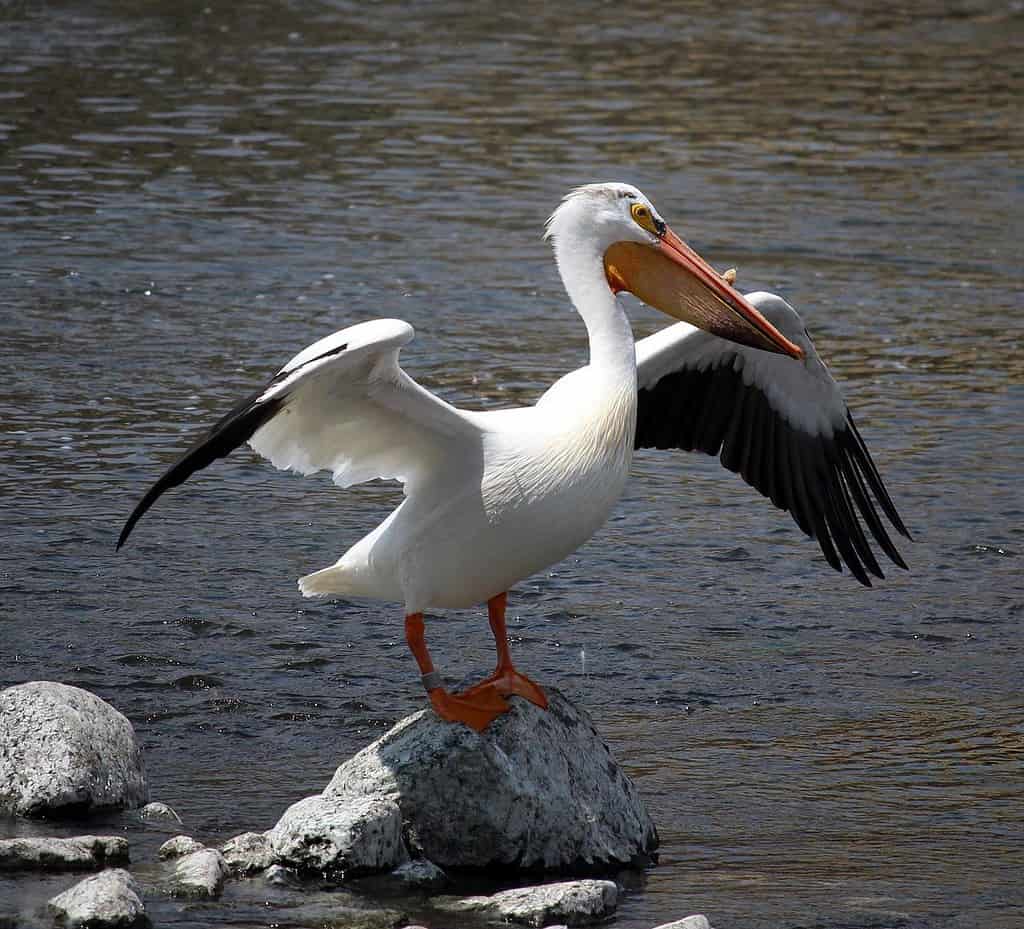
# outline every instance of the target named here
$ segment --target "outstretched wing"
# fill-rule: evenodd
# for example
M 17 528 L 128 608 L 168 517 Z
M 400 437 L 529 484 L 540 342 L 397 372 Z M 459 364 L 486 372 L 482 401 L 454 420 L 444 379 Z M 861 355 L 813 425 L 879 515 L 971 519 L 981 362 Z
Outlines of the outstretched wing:
M 639 402 L 635 446 L 698 451 L 720 456 L 721 463 L 790 514 L 805 533 L 817 540 L 828 563 L 840 572 L 844 562 L 859 582 L 870 587 L 869 573 L 884 577 L 861 523 L 865 523 L 880 548 L 898 567 L 907 568 L 879 515 L 879 507 L 899 533 L 910 538 L 836 384 L 816 351 L 796 311 L 779 296 L 757 292 L 746 296 L 785 336 L 805 349 L 805 359 L 797 360 L 725 341 L 682 322 L 637 342 Z
M 181 455 L 141 499 L 123 527 L 116 547 L 123 544 L 140 518 L 165 491 L 184 482 L 188 477 L 247 442 L 276 467 L 306 474 L 329 469 L 340 486 L 348 486 L 378 477 L 401 480 L 407 493 L 479 446 L 478 429 L 459 411 L 419 386 L 398 365 L 399 352 L 414 336 L 413 328 L 401 320 L 381 319 L 355 325 L 315 342 L 290 360 L 265 387 L 243 400 Z

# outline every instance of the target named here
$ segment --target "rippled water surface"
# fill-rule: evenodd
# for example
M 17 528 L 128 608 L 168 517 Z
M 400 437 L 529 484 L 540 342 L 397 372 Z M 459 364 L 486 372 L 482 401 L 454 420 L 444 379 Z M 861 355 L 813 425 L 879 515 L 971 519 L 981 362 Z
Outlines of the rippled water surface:
M 112 543 L 135 499 L 192 435 L 312 339 L 368 316 L 399 315 L 419 330 L 404 359 L 412 375 L 454 401 L 490 407 L 528 401 L 585 357 L 585 341 L 540 235 L 544 218 L 570 185 L 597 179 L 630 179 L 649 193 L 672 224 L 718 267 L 737 266 L 743 289 L 775 289 L 798 307 L 840 381 L 916 542 L 903 546 L 911 567 L 867 591 L 829 568 L 786 518 L 709 459 L 645 452 L 614 519 L 573 558 L 512 591 L 514 648 L 523 667 L 586 706 L 646 797 L 663 839 L 661 860 L 625 896 L 616 924 L 635 929 L 703 910 L 723 929 L 782 927 L 1019 927 L 1024 924 L 1024 650 L 1024 486 L 1021 284 L 1024 16 L 1020 3 L 921 3 L 907 16 L 894 4 L 774 4 L 759 13 L 701 3 L 524 5 L 102 2 L 0 3 L 0 450 L 0 686 L 46 677 L 91 688 L 131 717 L 145 746 L 152 790 L 208 842 L 272 824 L 287 803 L 323 787 L 338 762 L 423 702 L 395 605 L 302 602 L 293 579 L 332 561 L 397 502 L 392 486 L 336 491 L 326 479 L 298 479 L 240 452 L 164 498 L 117 556 Z M 488 669 L 491 643 L 480 612 L 437 616 L 428 627 L 438 662 L 456 678 Z M 153 903 L 161 926 L 266 925 L 274 919 L 236 888 L 219 905 L 200 910 Z M 27 910 L 69 881 L 0 883 L 0 917 Z M 636 306 L 638 334 L 663 323 Z M 149 851 L 163 836 L 128 826 Z

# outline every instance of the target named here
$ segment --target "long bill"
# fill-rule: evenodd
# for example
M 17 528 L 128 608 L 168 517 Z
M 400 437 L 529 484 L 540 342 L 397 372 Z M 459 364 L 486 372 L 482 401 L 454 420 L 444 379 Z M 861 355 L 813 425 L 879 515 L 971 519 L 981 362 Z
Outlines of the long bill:
M 666 230 L 655 246 L 625 241 L 614 243 L 604 254 L 606 276 L 613 291 L 626 290 L 651 307 L 730 341 L 800 359 L 804 354 L 802 349 L 783 335 L 751 304 L 691 248 L 671 230 Z

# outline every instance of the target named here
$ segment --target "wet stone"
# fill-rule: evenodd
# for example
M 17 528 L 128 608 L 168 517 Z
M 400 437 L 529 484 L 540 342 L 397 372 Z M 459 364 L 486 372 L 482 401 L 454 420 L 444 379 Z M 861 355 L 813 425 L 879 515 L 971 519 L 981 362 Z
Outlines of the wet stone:
M 267 869 L 274 863 L 274 853 L 269 839 L 266 833 L 247 832 L 231 838 L 220 849 L 231 874 L 235 876 L 248 876 Z
M 656 929 L 712 929 L 708 919 L 704 914 L 694 914 L 672 922 L 656 927 Z
M 408 889 L 417 890 L 436 890 L 445 886 L 448 882 L 448 878 L 445 872 L 434 863 L 426 859 L 416 859 L 403 864 L 391 872 L 389 877 Z
M 228 871 L 227 866 L 220 852 L 214 849 L 202 848 L 177 860 L 171 884 L 171 892 L 176 896 L 199 897 L 216 897 L 221 893 Z
M 128 872 L 122 869 L 109 869 L 82 881 L 50 900 L 48 904 L 48 909 L 59 925 L 72 929 L 128 929 L 149 925 L 138 886 Z
M 185 835 L 178 835 L 164 842 L 158 849 L 158 859 L 167 860 L 180 858 L 204 848 L 202 844 L 192 837 Z
M 143 821 L 152 822 L 163 822 L 180 825 L 182 821 L 180 817 L 173 808 L 166 804 L 161 802 L 152 802 L 147 804 L 139 810 L 139 816 Z
M 74 870 L 97 870 L 113 864 L 127 863 L 129 859 L 128 841 L 120 836 L 95 836 L 87 835 L 71 838 L 31 837 L 0 840 L 0 872 L 7 871 L 33 870 L 54 872 Z
M 361 797 L 342 799 L 319 796 L 307 797 L 289 807 L 268 835 L 276 862 L 303 870 L 323 873 L 340 872 L 358 874 L 391 870 L 409 858 L 402 839 L 402 817 L 398 806 L 391 800 L 378 797 Z
M 86 690 L 54 682 L 36 681 L 0 690 L 0 811 L 26 816 L 80 815 L 99 808 L 136 808 L 148 800 L 140 747 L 130 722 L 109 704 Z
M 284 888 L 293 888 L 301 886 L 301 882 L 297 873 L 294 869 L 288 868 L 282 865 L 274 864 L 267 868 L 263 873 L 263 879 L 272 886 Z
M 450 913 L 477 914 L 483 918 L 533 927 L 545 927 L 557 922 L 572 927 L 590 925 L 605 921 L 614 914 L 618 899 L 618 888 L 614 882 L 603 880 L 578 880 L 511 889 L 489 896 L 479 896 L 464 898 L 444 898 L 433 901 L 437 908 Z

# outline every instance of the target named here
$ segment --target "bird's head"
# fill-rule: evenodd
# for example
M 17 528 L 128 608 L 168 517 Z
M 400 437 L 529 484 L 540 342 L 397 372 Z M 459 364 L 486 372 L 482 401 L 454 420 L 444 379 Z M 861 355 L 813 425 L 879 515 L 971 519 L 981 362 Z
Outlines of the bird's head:
M 570 192 L 548 220 L 545 236 L 555 241 L 556 257 L 562 270 L 577 252 L 600 256 L 607 284 L 613 293 L 627 291 L 655 309 L 734 342 L 798 358 L 803 357 L 803 350 L 785 337 L 722 276 L 671 230 L 649 199 L 636 186 L 615 182 L 585 185 Z

